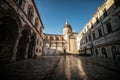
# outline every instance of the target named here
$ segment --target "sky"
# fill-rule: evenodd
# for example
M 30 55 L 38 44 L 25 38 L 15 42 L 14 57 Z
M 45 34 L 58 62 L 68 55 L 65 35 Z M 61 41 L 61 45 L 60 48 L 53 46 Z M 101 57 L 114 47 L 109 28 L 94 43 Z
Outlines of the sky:
M 71 25 L 72 29 L 73 32 L 77 32 L 79 33 L 87 23 L 92 17 L 93 13 L 95 13 L 97 9 L 104 1 L 105 0 L 35 0 L 35 3 L 36 5 L 40 16 L 43 24 L 44 25 L 44 29 L 43 32 L 47 34 L 63 34 L 63 29 L 67 20 L 70 25 Z

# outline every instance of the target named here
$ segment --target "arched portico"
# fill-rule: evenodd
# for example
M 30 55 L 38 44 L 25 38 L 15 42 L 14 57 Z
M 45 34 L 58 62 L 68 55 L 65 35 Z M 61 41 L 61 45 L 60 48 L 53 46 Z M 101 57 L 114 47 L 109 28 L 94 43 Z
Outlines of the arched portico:
M 16 51 L 15 51 L 17 46 L 19 33 L 18 29 L 18 25 L 17 22 L 13 17 L 9 16 L 2 16 L 4 17 L 0 18 L 0 59 L 1 61 L 7 63 L 5 62 L 9 62 L 9 60 L 12 61 L 9 59 L 15 59 L 15 57 Z
M 102 48 L 102 54 L 105 55 L 106 59 L 108 57 L 107 54 L 106 49 L 104 48 Z
M 27 59 L 28 55 L 29 44 L 30 40 L 30 31 L 28 29 L 24 29 L 21 34 L 21 36 L 19 40 L 18 48 L 17 53 L 17 60 L 26 59 Z
M 28 57 L 28 58 L 32 58 L 35 57 L 35 44 L 36 40 L 35 42 L 36 36 L 34 33 L 31 37 L 31 41 L 29 45 L 29 49 L 28 54 L 29 52 Z

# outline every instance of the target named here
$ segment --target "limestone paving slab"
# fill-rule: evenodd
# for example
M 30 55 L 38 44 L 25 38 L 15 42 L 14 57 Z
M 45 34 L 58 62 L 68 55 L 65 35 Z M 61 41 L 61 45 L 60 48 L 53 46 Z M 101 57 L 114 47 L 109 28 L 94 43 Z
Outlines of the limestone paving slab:
M 59 57 L 51 58 L 53 57 L 40 57 L 40 59 L 36 59 L 35 61 L 35 59 L 27 60 L 19 62 L 12 64 L 8 64 L 3 66 L 2 68 L 3 68 L 0 73 L 1 75 L 2 73 L 1 78 L 0 80 L 43 80 L 44 78 L 49 72 L 53 67 L 59 60 Z

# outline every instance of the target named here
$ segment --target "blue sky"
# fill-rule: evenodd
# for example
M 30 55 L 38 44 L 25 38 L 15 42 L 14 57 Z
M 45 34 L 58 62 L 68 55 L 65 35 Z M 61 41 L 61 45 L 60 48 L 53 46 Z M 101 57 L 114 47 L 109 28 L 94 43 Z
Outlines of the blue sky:
M 62 34 L 63 28 L 66 22 L 66 19 L 71 26 L 72 26 L 72 30 L 77 32 L 79 33 L 85 25 L 90 19 L 92 16 L 95 11 L 96 13 L 97 8 L 105 1 L 103 0 L 35 0 L 36 5 L 39 12 L 40 16 L 42 20 L 42 22 L 45 28 L 43 32 L 49 34 Z

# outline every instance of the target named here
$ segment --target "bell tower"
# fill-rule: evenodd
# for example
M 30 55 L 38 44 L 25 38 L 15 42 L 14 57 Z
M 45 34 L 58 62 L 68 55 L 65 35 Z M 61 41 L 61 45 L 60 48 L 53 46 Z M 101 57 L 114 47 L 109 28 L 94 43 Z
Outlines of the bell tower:
M 68 53 L 70 50 L 70 36 L 72 33 L 72 29 L 67 20 L 66 23 L 63 29 L 63 32 L 64 40 L 66 40 L 66 44 L 67 42 L 66 47 L 67 47 L 66 50 Z
M 63 31 L 64 39 L 67 40 L 69 35 L 72 33 L 72 29 L 67 20 L 66 23 L 63 29 Z

